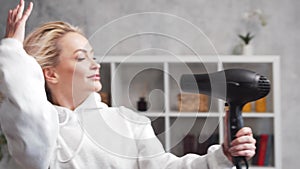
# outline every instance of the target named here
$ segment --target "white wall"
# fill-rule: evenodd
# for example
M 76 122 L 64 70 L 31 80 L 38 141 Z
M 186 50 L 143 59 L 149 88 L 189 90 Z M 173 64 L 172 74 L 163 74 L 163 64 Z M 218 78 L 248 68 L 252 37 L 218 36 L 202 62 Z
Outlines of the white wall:
M 241 18 L 243 13 L 250 10 L 261 9 L 267 17 L 267 26 L 256 30 L 256 35 L 253 43 L 255 54 L 270 54 L 281 55 L 282 114 L 283 168 L 297 168 L 298 164 L 297 157 L 299 157 L 300 127 L 297 125 L 300 120 L 298 113 L 299 106 L 296 106 L 300 100 L 298 86 L 300 81 L 299 77 L 300 71 L 298 67 L 300 60 L 298 54 L 300 50 L 298 46 L 300 41 L 300 21 L 298 12 L 300 9 L 300 1 L 294 0 L 225 0 L 175 0 L 171 1 L 153 0 L 120 1 L 112 0 L 107 1 L 99 0 L 91 0 L 87 1 L 79 0 L 32 0 L 35 4 L 33 13 L 28 23 L 28 31 L 44 22 L 54 20 L 63 20 L 79 26 L 83 28 L 89 37 L 94 33 L 102 26 L 115 19 L 129 14 L 141 12 L 162 12 L 172 14 L 186 19 L 197 26 L 209 37 L 219 53 L 224 54 L 232 54 L 232 51 L 239 42 L 237 34 L 243 32 L 245 27 Z M 105 36 L 106 40 L 99 40 L 96 48 L 100 50 L 104 50 L 100 43 L 106 43 L 111 39 L 118 38 L 119 35 L 137 27 L 149 26 L 158 30 L 166 30 L 174 35 L 183 36 L 184 40 L 189 42 L 200 53 L 210 54 L 212 52 L 205 47 L 207 41 L 196 38 L 190 29 L 184 30 L 182 26 L 174 24 L 168 27 L 155 19 L 150 18 L 142 21 L 139 26 L 128 22 Z M 162 47 L 177 54 L 185 54 L 191 52 L 181 45 L 164 38 L 140 37 L 137 39 L 132 39 L 121 45 L 113 50 L 112 54 L 129 54 L 135 50 L 150 47 Z M 4 36 L 6 15 L 8 10 L 17 4 L 17 0 L 0 0 L 0 36 Z M 156 46 L 151 46 L 154 44 L 160 44 Z

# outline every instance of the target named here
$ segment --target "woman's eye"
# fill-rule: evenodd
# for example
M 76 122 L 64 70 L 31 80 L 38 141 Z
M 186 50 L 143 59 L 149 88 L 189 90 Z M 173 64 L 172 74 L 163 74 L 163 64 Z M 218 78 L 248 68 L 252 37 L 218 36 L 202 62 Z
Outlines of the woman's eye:
M 79 58 L 78 56 L 77 61 L 82 61 L 86 59 L 81 57 Z
M 76 59 L 78 60 L 76 61 L 82 61 L 86 59 L 86 54 L 82 53 L 80 53 L 78 54 Z

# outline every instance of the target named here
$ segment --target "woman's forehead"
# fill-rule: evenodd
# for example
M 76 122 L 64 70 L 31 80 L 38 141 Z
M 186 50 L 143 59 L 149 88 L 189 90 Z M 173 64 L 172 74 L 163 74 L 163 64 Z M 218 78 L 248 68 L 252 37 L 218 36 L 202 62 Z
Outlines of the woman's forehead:
M 74 32 L 69 32 L 71 33 L 67 33 L 64 37 L 61 38 L 59 42 L 61 49 L 62 47 L 62 52 L 65 48 L 66 50 L 67 51 L 72 52 L 72 53 L 79 49 L 85 50 L 87 51 L 91 51 L 92 49 L 91 45 L 90 45 L 88 40 L 82 35 L 78 33 Z

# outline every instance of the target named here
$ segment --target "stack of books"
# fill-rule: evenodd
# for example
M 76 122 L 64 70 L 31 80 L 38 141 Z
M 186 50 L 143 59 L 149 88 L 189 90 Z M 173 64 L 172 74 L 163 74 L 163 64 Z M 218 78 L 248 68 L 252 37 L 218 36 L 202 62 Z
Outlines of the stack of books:
M 273 157 L 273 143 L 274 143 L 273 139 L 273 135 L 267 134 L 262 134 L 260 135 L 255 135 L 254 137 L 256 140 L 256 153 L 252 160 L 252 165 L 259 166 L 268 166 L 272 165 L 273 161 L 271 160 L 275 159 Z

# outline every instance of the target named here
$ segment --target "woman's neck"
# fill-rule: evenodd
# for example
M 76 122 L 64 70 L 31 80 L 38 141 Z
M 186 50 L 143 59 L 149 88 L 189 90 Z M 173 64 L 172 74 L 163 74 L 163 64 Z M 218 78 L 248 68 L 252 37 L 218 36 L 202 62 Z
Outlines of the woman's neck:
M 88 93 L 82 94 L 84 93 L 75 93 L 77 94 L 70 92 L 71 93 L 61 92 L 57 92 L 55 93 L 51 93 L 52 101 L 54 104 L 67 108 L 71 110 L 75 110 L 89 95 Z

